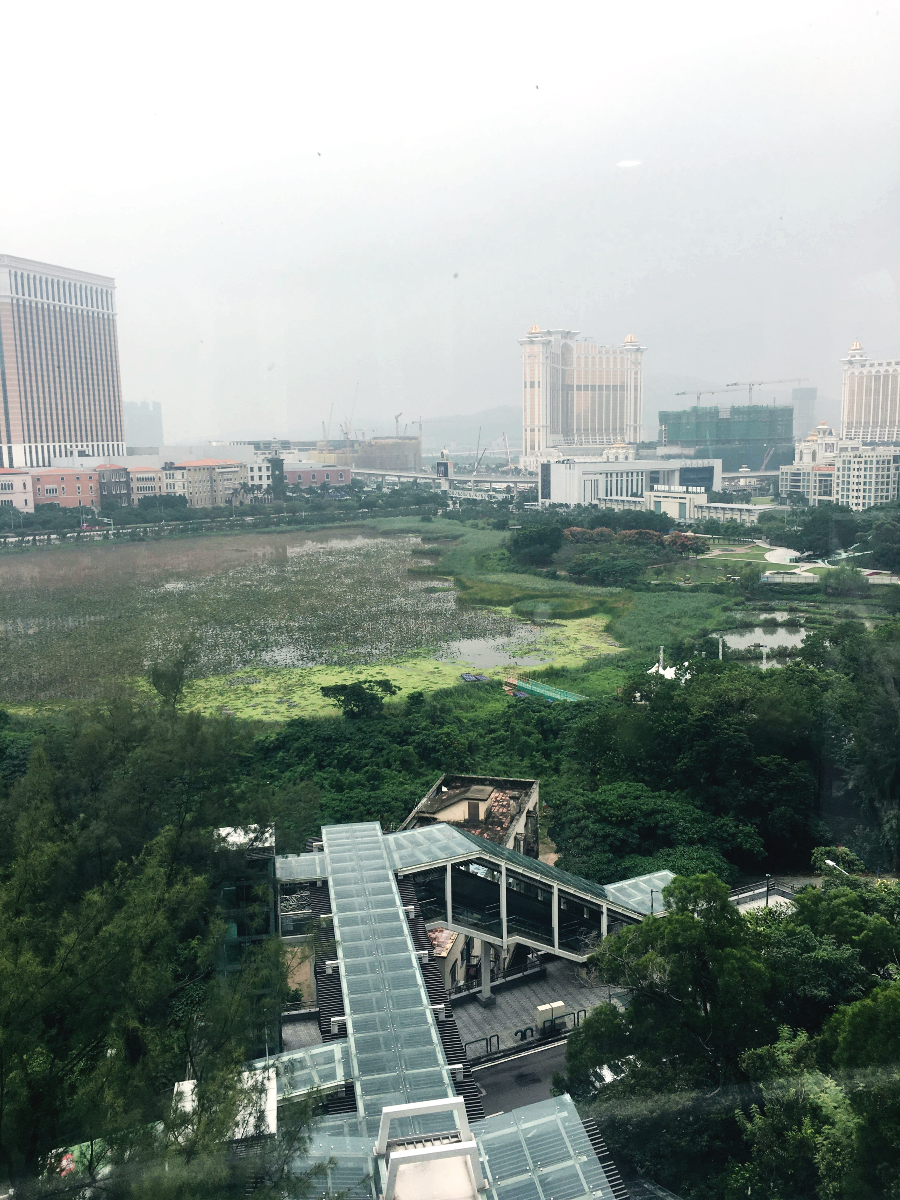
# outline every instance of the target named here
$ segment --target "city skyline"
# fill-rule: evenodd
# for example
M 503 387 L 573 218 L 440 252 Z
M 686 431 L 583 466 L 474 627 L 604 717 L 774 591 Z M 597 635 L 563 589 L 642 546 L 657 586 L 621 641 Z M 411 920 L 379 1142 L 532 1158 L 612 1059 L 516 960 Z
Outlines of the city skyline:
M 10 19 L 10 44 L 40 46 L 43 82 L 36 93 L 29 56 L 14 56 L 4 65 L 10 94 L 30 97 L 3 134 L 11 173 L 0 199 L 4 251 L 44 262 L 72 263 L 117 278 L 123 395 L 162 403 L 172 441 L 254 435 L 307 436 L 330 417 L 382 430 L 398 411 L 412 420 L 521 404 L 518 336 L 536 320 L 617 340 L 630 330 L 652 349 L 653 374 L 723 381 L 807 376 L 826 396 L 840 396 L 840 354 L 857 337 L 875 357 L 891 354 L 898 326 L 897 95 L 891 51 L 900 13 L 857 13 L 852 39 L 833 5 L 759 3 L 749 14 L 692 0 L 685 9 L 647 3 L 638 22 L 630 10 L 579 5 L 569 21 L 547 29 L 545 11 L 533 3 L 463 11 L 449 26 L 436 10 L 354 10 L 346 22 L 277 5 L 249 28 L 226 22 L 215 32 L 215 54 L 205 53 L 210 25 L 201 13 L 172 12 L 183 34 L 172 41 L 167 20 L 148 30 L 135 11 L 110 24 L 61 10 L 50 24 L 22 5 Z M 106 79 L 118 99 L 103 128 L 111 154 L 89 153 L 63 129 L 73 60 L 90 76 Z M 296 78 L 296 39 L 318 48 Z M 119 36 L 137 40 L 147 53 L 122 55 Z M 597 71 L 597 46 L 617 47 Z

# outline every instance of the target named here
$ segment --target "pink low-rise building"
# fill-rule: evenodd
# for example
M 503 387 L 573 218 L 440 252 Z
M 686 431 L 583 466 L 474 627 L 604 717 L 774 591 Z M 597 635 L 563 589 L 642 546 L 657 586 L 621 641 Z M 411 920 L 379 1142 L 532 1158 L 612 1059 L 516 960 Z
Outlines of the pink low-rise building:
M 33 501 L 35 505 L 51 503 L 64 507 L 93 507 L 99 505 L 99 487 L 96 469 L 79 469 L 41 468 L 30 472 L 33 482 Z
M 33 483 L 30 471 L 11 468 L 1 468 L 0 473 L 0 507 L 13 508 L 21 512 L 32 512 L 34 508 Z

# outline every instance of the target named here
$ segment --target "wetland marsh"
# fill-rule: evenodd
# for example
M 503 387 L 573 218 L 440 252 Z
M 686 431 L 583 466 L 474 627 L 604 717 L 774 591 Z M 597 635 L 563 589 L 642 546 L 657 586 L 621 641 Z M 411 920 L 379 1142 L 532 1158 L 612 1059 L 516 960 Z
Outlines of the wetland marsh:
M 0 702 L 17 707 L 95 699 L 114 681 L 132 683 L 145 678 L 149 665 L 173 655 L 190 637 L 200 659 L 186 701 L 204 711 L 273 719 L 328 709 L 318 691 L 322 684 L 358 677 L 360 669 L 376 667 L 405 690 L 431 689 L 456 683 L 462 670 L 549 664 L 583 658 L 582 644 L 596 653 L 607 649 L 602 621 L 576 622 L 591 629 L 539 628 L 501 608 L 459 604 L 455 587 L 420 573 L 422 541 L 417 531 L 327 530 L 318 532 L 246 533 L 163 543 L 96 544 L 32 551 L 4 558 L 0 578 Z

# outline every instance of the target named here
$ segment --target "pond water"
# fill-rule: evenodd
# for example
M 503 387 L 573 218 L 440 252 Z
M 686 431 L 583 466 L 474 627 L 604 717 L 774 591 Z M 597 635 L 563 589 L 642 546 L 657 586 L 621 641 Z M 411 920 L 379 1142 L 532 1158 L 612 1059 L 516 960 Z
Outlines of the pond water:
M 516 666 L 532 666 L 544 664 L 552 661 L 550 657 L 537 653 L 529 653 L 528 644 L 537 642 L 540 632 L 532 626 L 522 626 L 512 639 L 505 637 L 465 639 L 450 642 L 437 653 L 436 658 L 446 660 L 457 660 L 478 668 L 488 668 L 505 665 Z
M 770 649 L 781 646 L 799 647 L 804 641 L 807 631 L 801 628 L 767 627 L 758 626 L 752 629 L 722 634 L 725 643 L 730 649 L 739 650 L 760 646 Z

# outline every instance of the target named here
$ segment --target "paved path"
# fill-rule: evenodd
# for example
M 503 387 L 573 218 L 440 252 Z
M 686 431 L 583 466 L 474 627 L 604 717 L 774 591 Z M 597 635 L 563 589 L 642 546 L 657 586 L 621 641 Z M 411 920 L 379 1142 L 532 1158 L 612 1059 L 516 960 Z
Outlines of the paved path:
M 545 978 L 510 986 L 495 993 L 496 1004 L 484 1009 L 474 997 L 453 1004 L 453 1012 L 463 1043 L 475 1042 L 495 1034 L 499 1037 L 499 1049 L 527 1047 L 531 1039 L 522 1044 L 515 1036 L 515 1031 L 529 1027 L 535 1029 L 537 1022 L 536 1006 L 559 1000 L 564 1002 L 566 1012 L 589 1010 L 608 999 L 607 986 L 587 982 L 584 971 L 576 971 L 576 965 L 564 960 L 555 960 L 547 963 L 547 974 Z M 484 1042 L 470 1046 L 467 1052 L 470 1059 L 486 1053 Z
M 764 557 L 769 562 L 783 564 L 793 563 L 798 559 L 799 555 L 798 551 L 782 547 L 776 547 L 766 553 Z

